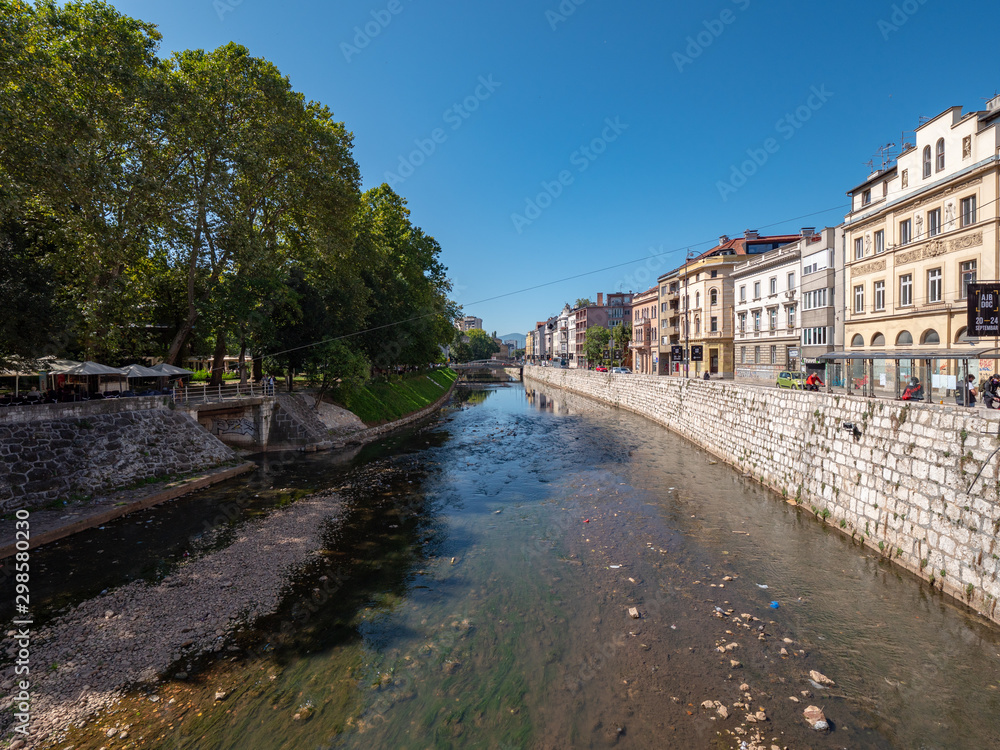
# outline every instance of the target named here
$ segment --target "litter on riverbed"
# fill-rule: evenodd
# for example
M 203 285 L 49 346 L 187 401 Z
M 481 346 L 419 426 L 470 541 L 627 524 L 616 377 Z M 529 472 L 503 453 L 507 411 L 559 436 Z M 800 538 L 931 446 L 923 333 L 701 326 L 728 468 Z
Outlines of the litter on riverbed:
M 779 602 L 775 601 L 771 601 L 769 606 L 773 609 L 778 609 L 780 606 Z
M 769 586 L 765 584 L 757 584 L 758 588 L 763 589 L 765 590 L 769 588 Z
M 619 565 L 609 565 L 610 569 L 619 569 L 623 566 Z

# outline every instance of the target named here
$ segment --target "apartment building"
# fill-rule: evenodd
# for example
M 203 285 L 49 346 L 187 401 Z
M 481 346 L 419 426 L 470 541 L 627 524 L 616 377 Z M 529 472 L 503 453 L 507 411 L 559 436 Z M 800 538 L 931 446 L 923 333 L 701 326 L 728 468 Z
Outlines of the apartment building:
M 985 111 L 962 112 L 962 107 L 951 107 L 914 130 L 914 142 L 905 144 L 894 165 L 876 172 L 848 192 L 853 206 L 845 218 L 845 278 L 846 304 L 845 341 L 847 352 L 888 352 L 913 356 L 937 352 L 955 358 L 970 345 L 965 331 L 968 285 L 974 281 L 998 279 L 998 198 L 1000 143 L 1000 96 L 987 103 Z M 934 376 L 953 374 L 955 362 L 940 355 Z
M 630 345 L 634 372 L 638 374 L 657 374 L 659 354 L 658 340 L 658 317 L 659 295 L 658 286 L 633 295 L 630 312 L 632 324 L 632 335 Z
M 736 266 L 743 263 L 751 256 L 761 255 L 798 239 L 800 235 L 760 236 L 756 230 L 746 230 L 743 237 L 732 239 L 725 235 L 721 236 L 718 245 L 689 260 L 681 267 L 659 277 L 661 317 L 665 307 L 668 312 L 668 327 L 661 330 L 660 353 L 661 373 L 666 358 L 668 375 L 700 377 L 706 372 L 715 377 L 733 378 L 735 371 L 734 342 L 734 288 L 731 276 Z M 682 348 L 682 361 L 671 361 L 671 346 L 676 344 Z M 695 347 L 700 347 L 702 360 L 694 360 Z M 676 301 L 676 309 L 670 306 Z
M 573 328 L 575 337 L 574 348 L 574 361 L 577 368 L 588 369 L 590 365 L 587 360 L 584 349 L 587 328 L 594 326 L 600 326 L 609 327 L 609 309 L 604 303 L 604 293 L 597 293 L 597 304 L 576 308 L 572 312 L 574 319 Z
M 457 319 L 455 322 L 456 327 L 463 333 L 474 329 L 482 329 L 483 319 L 470 315 Z

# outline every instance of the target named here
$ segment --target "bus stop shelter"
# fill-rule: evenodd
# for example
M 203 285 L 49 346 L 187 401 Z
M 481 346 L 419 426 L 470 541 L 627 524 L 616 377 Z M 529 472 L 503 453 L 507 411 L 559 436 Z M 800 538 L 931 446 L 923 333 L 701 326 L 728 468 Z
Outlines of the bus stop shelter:
M 821 355 L 816 359 L 827 364 L 840 365 L 843 373 L 842 384 L 849 395 L 899 399 L 914 378 L 923 386 L 921 400 L 930 403 L 945 403 L 952 399 L 965 406 L 968 391 L 960 386 L 971 375 L 975 376 L 974 385 L 980 393 L 982 384 L 997 368 L 997 361 L 1000 357 L 1000 347 L 978 347 L 974 344 L 968 347 L 928 350 L 910 349 L 851 351 L 837 351 Z

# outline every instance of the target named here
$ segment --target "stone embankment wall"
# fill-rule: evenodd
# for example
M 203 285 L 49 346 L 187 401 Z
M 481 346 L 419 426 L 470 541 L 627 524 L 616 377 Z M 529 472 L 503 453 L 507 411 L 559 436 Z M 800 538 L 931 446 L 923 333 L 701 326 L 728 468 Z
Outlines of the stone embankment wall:
M 50 502 L 129 486 L 156 477 L 186 473 L 220 465 L 236 458 L 232 450 L 210 435 L 190 416 L 171 409 L 169 400 L 160 396 L 67 405 L 56 405 L 8 408 L 0 416 L 0 513 L 17 508 L 33 508 Z
M 797 504 L 814 512 L 819 518 L 998 622 L 1000 554 L 996 540 L 1000 531 L 1000 475 L 994 451 L 1000 446 L 996 411 L 775 389 L 732 383 L 529 367 L 524 370 L 526 387 L 544 383 L 640 414 L 678 433 Z

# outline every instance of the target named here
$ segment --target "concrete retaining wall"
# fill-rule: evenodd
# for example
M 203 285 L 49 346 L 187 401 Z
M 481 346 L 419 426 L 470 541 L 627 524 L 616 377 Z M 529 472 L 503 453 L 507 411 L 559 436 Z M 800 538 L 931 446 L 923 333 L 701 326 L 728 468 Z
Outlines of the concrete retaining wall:
M 56 500 L 129 486 L 151 478 L 191 472 L 216 466 L 235 459 L 234 452 L 208 433 L 191 417 L 170 408 L 172 401 L 161 396 L 66 405 L 14 407 L 5 410 L 0 421 L 0 513 L 17 508 L 33 508 Z
M 999 623 L 1000 569 L 1000 476 L 993 456 L 970 492 L 972 480 L 999 446 L 997 413 L 981 410 L 766 388 L 734 383 L 525 367 L 525 387 L 544 383 L 640 414 L 680 434 L 769 487 L 788 500 L 811 510 L 822 520 L 879 552 Z

